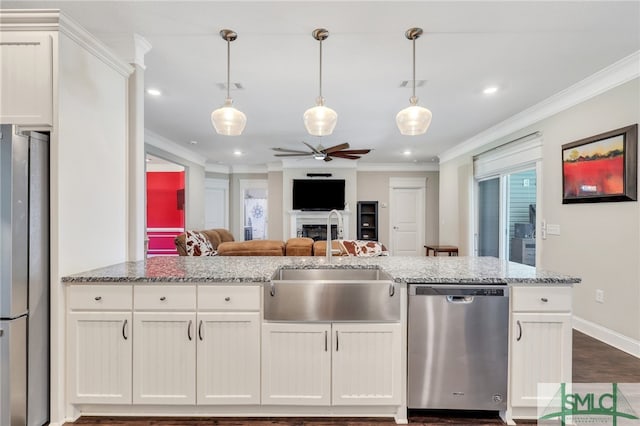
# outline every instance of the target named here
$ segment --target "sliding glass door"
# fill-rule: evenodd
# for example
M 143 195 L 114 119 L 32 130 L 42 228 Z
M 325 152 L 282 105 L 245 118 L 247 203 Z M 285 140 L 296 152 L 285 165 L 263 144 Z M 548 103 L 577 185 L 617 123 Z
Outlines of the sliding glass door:
M 496 176 L 477 181 L 477 200 L 476 255 L 481 256 L 492 256 L 510 260 L 514 262 L 535 266 L 536 250 L 535 230 L 537 199 L 537 187 L 536 170 L 533 165 L 531 168 L 509 173 L 502 173 Z

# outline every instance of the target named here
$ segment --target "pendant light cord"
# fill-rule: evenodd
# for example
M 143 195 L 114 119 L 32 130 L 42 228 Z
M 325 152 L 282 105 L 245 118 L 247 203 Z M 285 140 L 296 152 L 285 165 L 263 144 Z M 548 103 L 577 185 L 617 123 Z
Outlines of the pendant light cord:
M 415 49 L 415 36 L 412 40 L 413 54 L 413 89 L 412 98 L 415 98 L 415 94 L 416 76 L 415 78 L 416 72 L 416 68 Z
M 227 99 L 230 99 L 230 41 L 231 40 L 227 39 Z
M 322 39 L 320 39 L 319 42 L 320 43 L 319 56 L 320 60 L 319 65 L 319 97 L 322 98 Z

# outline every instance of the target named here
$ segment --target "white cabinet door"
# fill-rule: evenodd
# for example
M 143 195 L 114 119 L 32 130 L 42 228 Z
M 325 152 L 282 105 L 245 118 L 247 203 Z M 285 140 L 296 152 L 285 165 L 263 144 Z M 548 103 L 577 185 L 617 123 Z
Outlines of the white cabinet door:
M 369 324 L 334 323 L 332 330 L 333 343 L 332 376 L 332 405 L 365 405 L 370 404 L 395 405 L 401 402 L 401 375 L 402 371 L 401 348 L 401 324 Z
M 128 312 L 70 312 L 68 318 L 68 357 L 69 399 L 70 403 L 113 403 L 128 404 L 132 403 L 131 390 L 131 377 L 132 369 L 131 360 L 132 342 L 130 329 L 132 314 Z
M 31 32 L 0 32 L 0 98 L 0 123 L 5 124 L 34 125 L 52 125 L 53 98 L 52 57 L 53 53 L 51 36 L 45 33 Z
M 250 313 L 198 313 L 197 348 L 197 404 L 260 404 L 260 320 L 258 311 Z
M 513 313 L 512 318 L 511 403 L 513 407 L 536 407 L 538 403 L 537 392 L 538 383 L 558 383 L 571 381 L 572 337 L 571 315 L 567 313 Z
M 330 405 L 331 353 L 331 324 L 300 324 L 278 323 L 263 323 L 262 331 L 262 404 L 269 405 Z
M 134 323 L 133 334 L 135 338 L 133 350 L 133 404 L 195 404 L 196 373 L 196 314 L 189 312 L 134 312 Z

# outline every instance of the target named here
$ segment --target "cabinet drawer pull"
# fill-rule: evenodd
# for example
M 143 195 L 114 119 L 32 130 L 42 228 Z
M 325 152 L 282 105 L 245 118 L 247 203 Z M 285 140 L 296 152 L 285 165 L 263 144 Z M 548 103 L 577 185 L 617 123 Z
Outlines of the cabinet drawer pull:
M 200 320 L 199 326 L 198 329 L 198 334 L 200 341 L 203 341 L 202 329 L 203 325 L 203 320 Z
M 126 318 L 123 323 L 122 332 L 122 333 L 124 340 L 128 340 L 128 336 L 127 329 L 128 321 Z
M 328 332 L 326 329 L 324 335 L 324 340 L 325 352 L 329 351 L 328 350 Z
M 336 352 L 339 351 L 339 333 L 340 332 L 336 331 Z
M 543 296 L 540 300 L 545 303 L 548 302 L 548 298 L 544 297 Z
M 99 301 L 103 298 L 100 296 L 96 296 L 94 299 L 94 300 Z
M 190 320 L 189 320 L 187 333 L 189 342 L 190 341 L 192 341 L 192 337 L 191 333 L 192 323 L 194 321 Z
M 519 341 L 521 340 L 522 336 L 522 328 L 521 323 L 518 319 L 517 322 L 517 324 L 519 332 L 518 336 L 516 340 Z
M 166 299 L 165 295 L 164 297 L 163 295 L 161 298 L 160 296 L 160 301 L 165 301 Z
M 229 302 L 231 298 L 228 296 L 223 299 L 228 302 Z

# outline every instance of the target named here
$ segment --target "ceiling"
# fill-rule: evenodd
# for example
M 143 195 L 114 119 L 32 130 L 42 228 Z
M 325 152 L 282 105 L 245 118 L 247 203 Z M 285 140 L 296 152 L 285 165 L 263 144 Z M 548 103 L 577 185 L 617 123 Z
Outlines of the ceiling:
M 145 128 L 206 157 L 209 164 L 258 165 L 276 161 L 271 147 L 305 149 L 301 141 L 326 147 L 348 141 L 352 149 L 373 148 L 359 163 L 432 163 L 435 156 L 640 49 L 640 1 L 534 1 L 405 1 L 254 1 L 2 1 L 2 8 L 59 8 L 104 42 L 136 33 L 147 39 L 153 47 L 146 57 L 145 85 L 162 91 L 162 96 L 145 95 Z M 400 87 L 403 80 L 411 80 L 411 43 L 403 33 L 413 26 L 422 27 L 425 33 L 416 43 L 416 79 L 426 81 L 416 92 L 421 104 L 433 112 L 433 121 L 425 136 L 401 136 L 394 122 L 397 112 L 408 105 L 412 89 Z M 237 31 L 238 39 L 231 44 L 231 81 L 241 83 L 243 90 L 231 90 L 235 106 L 247 115 L 247 126 L 242 136 L 217 136 L 210 122 L 210 112 L 221 106 L 225 98 L 226 66 L 226 44 L 217 33 L 225 27 Z M 312 30 L 323 26 L 331 33 L 323 45 L 323 92 L 327 105 L 338 113 L 338 123 L 332 136 L 314 137 L 306 133 L 301 116 L 318 95 L 318 42 L 311 37 Z M 494 95 L 482 94 L 487 86 L 499 87 Z

